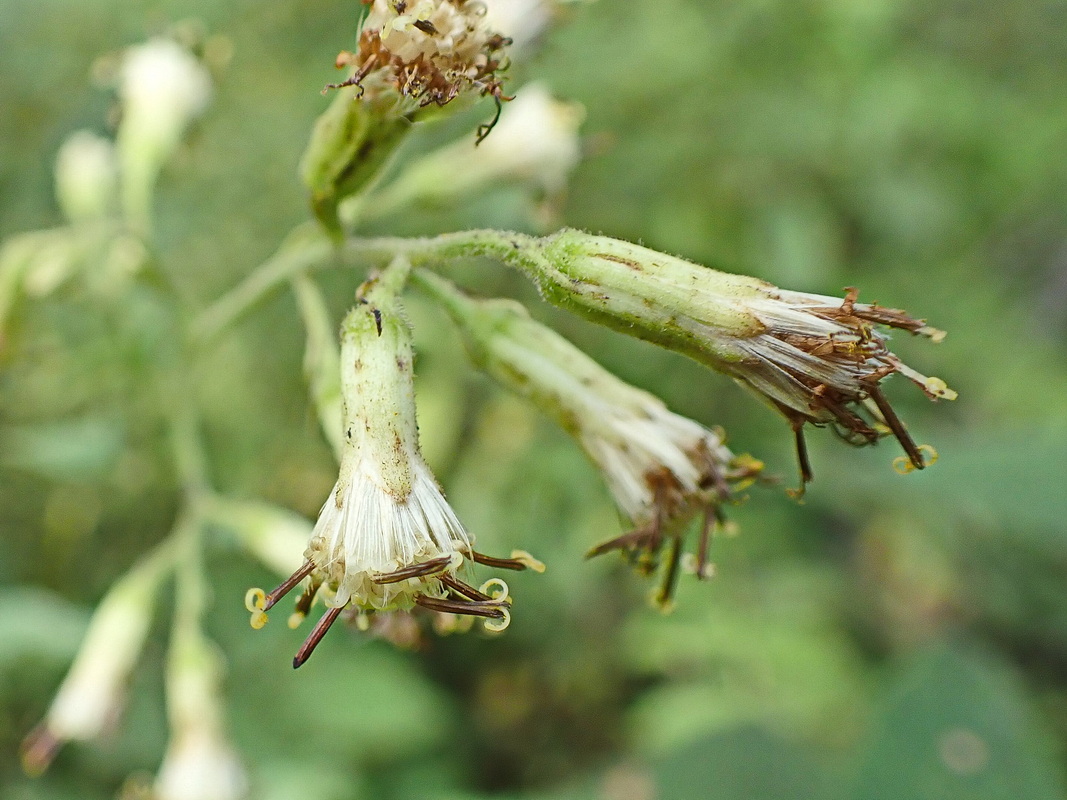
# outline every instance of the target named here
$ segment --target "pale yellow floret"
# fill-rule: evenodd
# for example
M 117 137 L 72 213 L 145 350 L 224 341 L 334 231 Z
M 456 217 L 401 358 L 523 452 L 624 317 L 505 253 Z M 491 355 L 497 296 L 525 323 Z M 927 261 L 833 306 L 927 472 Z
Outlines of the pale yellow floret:
M 518 561 L 528 568 L 538 573 L 544 573 L 546 568 L 544 563 L 533 556 L 528 551 L 522 550 L 513 550 L 510 555 L 511 559 Z
M 298 611 L 294 611 L 287 620 L 287 624 L 289 628 L 294 630 L 300 626 L 307 615 Z
M 265 605 L 266 599 L 266 594 L 261 588 L 251 588 L 246 592 L 245 599 L 245 603 L 246 609 L 250 612 L 262 611 Z
M 956 400 L 959 394 L 948 387 L 945 381 L 936 377 L 928 377 L 924 383 L 924 387 L 928 394 L 942 399 L 951 400 Z
M 489 596 L 494 600 L 499 601 L 507 601 L 509 594 L 509 588 L 506 582 L 499 578 L 491 578 L 480 586 L 479 591 Z

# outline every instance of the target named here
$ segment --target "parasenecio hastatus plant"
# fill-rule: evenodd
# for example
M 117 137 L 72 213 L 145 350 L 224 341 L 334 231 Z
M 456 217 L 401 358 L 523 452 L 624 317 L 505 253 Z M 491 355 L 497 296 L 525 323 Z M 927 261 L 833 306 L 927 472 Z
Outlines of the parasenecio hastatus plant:
M 762 462 L 727 448 L 726 435 L 673 412 L 655 395 L 625 383 L 510 299 L 478 299 L 437 274 L 439 266 L 481 256 L 515 269 L 533 281 L 546 301 L 604 326 L 676 351 L 732 378 L 782 415 L 794 436 L 803 488 L 813 477 L 803 434 L 808 427 L 832 427 L 850 444 L 867 445 L 891 435 L 901 446 L 900 472 L 925 468 L 936 453 L 916 443 L 883 391 L 885 379 L 898 372 L 934 401 L 956 397 L 943 381 L 912 370 L 890 349 L 885 331 L 892 328 L 939 342 L 944 334 L 904 311 L 860 302 L 856 288 L 836 297 L 781 289 L 757 278 L 724 273 L 626 241 L 566 228 L 544 236 L 497 230 L 473 230 L 423 238 L 364 237 L 360 226 L 420 203 L 450 204 L 502 183 L 524 185 L 533 201 L 558 197 L 580 156 L 581 107 L 558 101 L 537 85 L 511 87 L 506 80 L 510 60 L 531 50 L 562 4 L 548 0 L 362 0 L 354 50 L 340 52 L 335 65 L 348 75 L 323 90 L 334 96 L 314 127 L 300 168 L 316 222 L 289 233 L 274 256 L 212 305 L 172 316 L 175 333 L 153 361 L 183 498 L 172 532 L 113 586 L 100 603 L 79 654 L 40 726 L 24 742 L 26 771 L 41 772 L 64 741 L 93 739 L 115 722 L 163 587 L 173 578 L 175 596 L 166 686 L 172 740 L 151 793 L 162 800 L 247 797 L 248 781 L 226 734 L 221 695 L 223 660 L 203 631 L 208 607 L 204 562 L 209 533 L 225 528 L 248 553 L 286 578 L 274 590 L 248 589 L 245 600 L 254 629 L 292 592 L 291 628 L 313 613 L 318 617 L 293 659 L 298 668 L 337 621 L 399 640 L 422 625 L 442 633 L 479 627 L 494 634 L 509 626 L 513 599 L 499 571 L 546 568 L 519 543 L 506 557 L 481 553 L 421 455 L 413 379 L 415 356 L 402 296 L 411 287 L 442 308 L 460 333 L 474 365 L 561 425 L 600 472 L 629 529 L 590 547 L 590 556 L 620 550 L 644 574 L 660 572 L 652 600 L 668 610 L 680 574 L 711 577 L 710 538 L 749 485 L 762 479 Z M 114 138 L 76 132 L 59 151 L 55 183 L 66 226 L 13 237 L 0 248 L 0 337 L 22 303 L 73 280 L 114 301 L 154 278 L 153 197 L 158 175 L 211 99 L 213 77 L 204 62 L 176 39 L 161 37 L 127 50 L 116 73 L 122 114 Z M 287 510 L 225 496 L 213 488 L 192 393 L 178 390 L 193 376 L 196 359 L 266 294 L 289 285 L 307 331 L 306 370 L 313 404 L 340 468 L 315 524 Z M 487 99 L 487 113 L 478 129 L 439 151 L 408 155 L 399 169 L 385 170 L 413 129 Z M 312 274 L 328 267 L 368 271 L 339 332 Z

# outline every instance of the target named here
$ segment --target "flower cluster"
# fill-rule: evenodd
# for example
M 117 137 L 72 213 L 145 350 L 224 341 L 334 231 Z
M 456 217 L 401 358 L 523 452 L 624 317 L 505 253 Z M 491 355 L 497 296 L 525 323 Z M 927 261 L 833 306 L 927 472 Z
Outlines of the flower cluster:
M 694 573 L 703 578 L 709 575 L 708 550 L 711 531 L 724 520 L 722 507 L 733 500 L 736 492 L 759 474 L 762 465 L 752 458 L 735 456 L 723 443 L 723 436 L 669 410 L 659 398 L 625 383 L 555 332 L 532 319 L 522 305 L 506 300 L 473 300 L 433 273 L 418 273 L 418 282 L 447 310 L 461 332 L 472 360 L 501 384 L 534 403 L 572 435 L 601 472 L 619 508 L 635 529 L 591 549 L 590 556 L 621 549 L 629 554 L 642 572 L 650 573 L 659 566 L 662 547 L 669 546 L 662 583 L 654 598 L 661 607 L 668 606 L 677 576 L 686 524 L 695 516 L 702 516 L 700 539 L 692 560 Z
M 922 469 L 928 462 L 882 392 L 881 382 L 899 372 L 921 388 L 930 399 L 954 399 L 956 395 L 941 379 L 922 375 L 904 364 L 888 347 L 887 338 L 875 325 L 904 330 L 938 342 L 945 334 L 900 310 L 858 302 L 856 289 L 848 289 L 843 299 L 783 290 L 757 278 L 720 272 L 634 244 L 571 229 L 538 240 L 511 234 L 500 241 L 478 241 L 478 248 L 523 269 L 537 282 L 545 298 L 597 322 L 685 354 L 732 377 L 756 393 L 786 417 L 794 429 L 802 479 L 805 484 L 813 478 L 803 437 L 804 424 L 832 425 L 845 440 L 855 445 L 872 444 L 885 434 L 893 434 L 904 450 L 911 468 Z

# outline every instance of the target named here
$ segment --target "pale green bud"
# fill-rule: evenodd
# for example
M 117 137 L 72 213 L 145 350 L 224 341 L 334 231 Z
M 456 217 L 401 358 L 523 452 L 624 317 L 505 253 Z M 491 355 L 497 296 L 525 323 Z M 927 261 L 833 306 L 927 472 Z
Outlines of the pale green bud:
M 301 176 L 310 193 L 311 206 L 318 219 L 328 231 L 336 235 L 341 232 L 336 208 L 343 199 L 358 192 L 376 177 L 410 129 L 411 121 L 378 105 L 358 101 L 359 89 L 353 86 L 339 90 L 327 110 L 317 120 L 300 166 Z
M 55 171 L 55 187 L 57 200 L 66 218 L 73 223 L 100 219 L 111 215 L 117 208 L 117 166 L 115 148 L 111 141 L 86 130 L 74 132 L 62 145 L 57 155 Z
M 479 144 L 467 136 L 409 164 L 394 181 L 368 197 L 361 211 L 363 218 L 387 215 L 410 203 L 441 204 L 471 196 L 496 186 L 514 184 L 528 186 L 538 195 L 550 197 L 562 194 L 571 173 L 581 159 L 581 142 L 577 133 L 585 112 L 579 104 L 556 101 L 541 84 L 532 84 L 522 88 L 514 101 L 507 104 L 492 134 Z
M 121 67 L 119 93 L 122 104 L 122 120 L 118 130 L 117 143 L 121 180 L 123 208 L 129 221 L 143 231 L 149 229 L 152 193 L 160 170 L 173 154 L 190 123 L 205 111 L 211 98 L 212 84 L 208 71 L 193 55 L 175 41 L 160 36 L 126 51 Z
M 243 766 L 227 737 L 224 728 L 223 702 L 221 694 L 222 660 L 214 645 L 204 637 L 197 626 L 178 623 L 174 632 L 168 662 L 166 683 L 168 716 L 171 729 L 171 737 L 154 786 L 154 796 L 160 800 L 239 800 L 247 796 L 248 782 Z

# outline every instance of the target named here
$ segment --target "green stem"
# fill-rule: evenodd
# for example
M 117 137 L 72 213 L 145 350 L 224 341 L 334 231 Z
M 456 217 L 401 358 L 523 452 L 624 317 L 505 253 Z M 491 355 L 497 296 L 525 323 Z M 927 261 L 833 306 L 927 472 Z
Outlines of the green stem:
M 296 276 L 328 264 L 336 248 L 317 226 L 306 225 L 296 228 L 273 256 L 257 268 L 239 285 L 219 299 L 193 320 L 189 327 L 189 338 L 193 345 L 201 347 L 207 345 L 249 309 L 277 288 Z
M 386 237 L 348 240 L 336 253 L 325 236 L 309 237 L 300 243 L 283 249 L 249 275 L 245 280 L 206 309 L 191 325 L 191 335 L 194 342 L 201 345 L 205 344 L 268 295 L 296 276 L 315 269 L 386 263 L 399 255 L 406 256 L 413 266 L 428 266 L 445 261 L 481 256 L 494 258 L 534 276 L 545 268 L 532 245 L 537 238 L 512 232 L 491 230 L 473 230 L 425 238 Z

